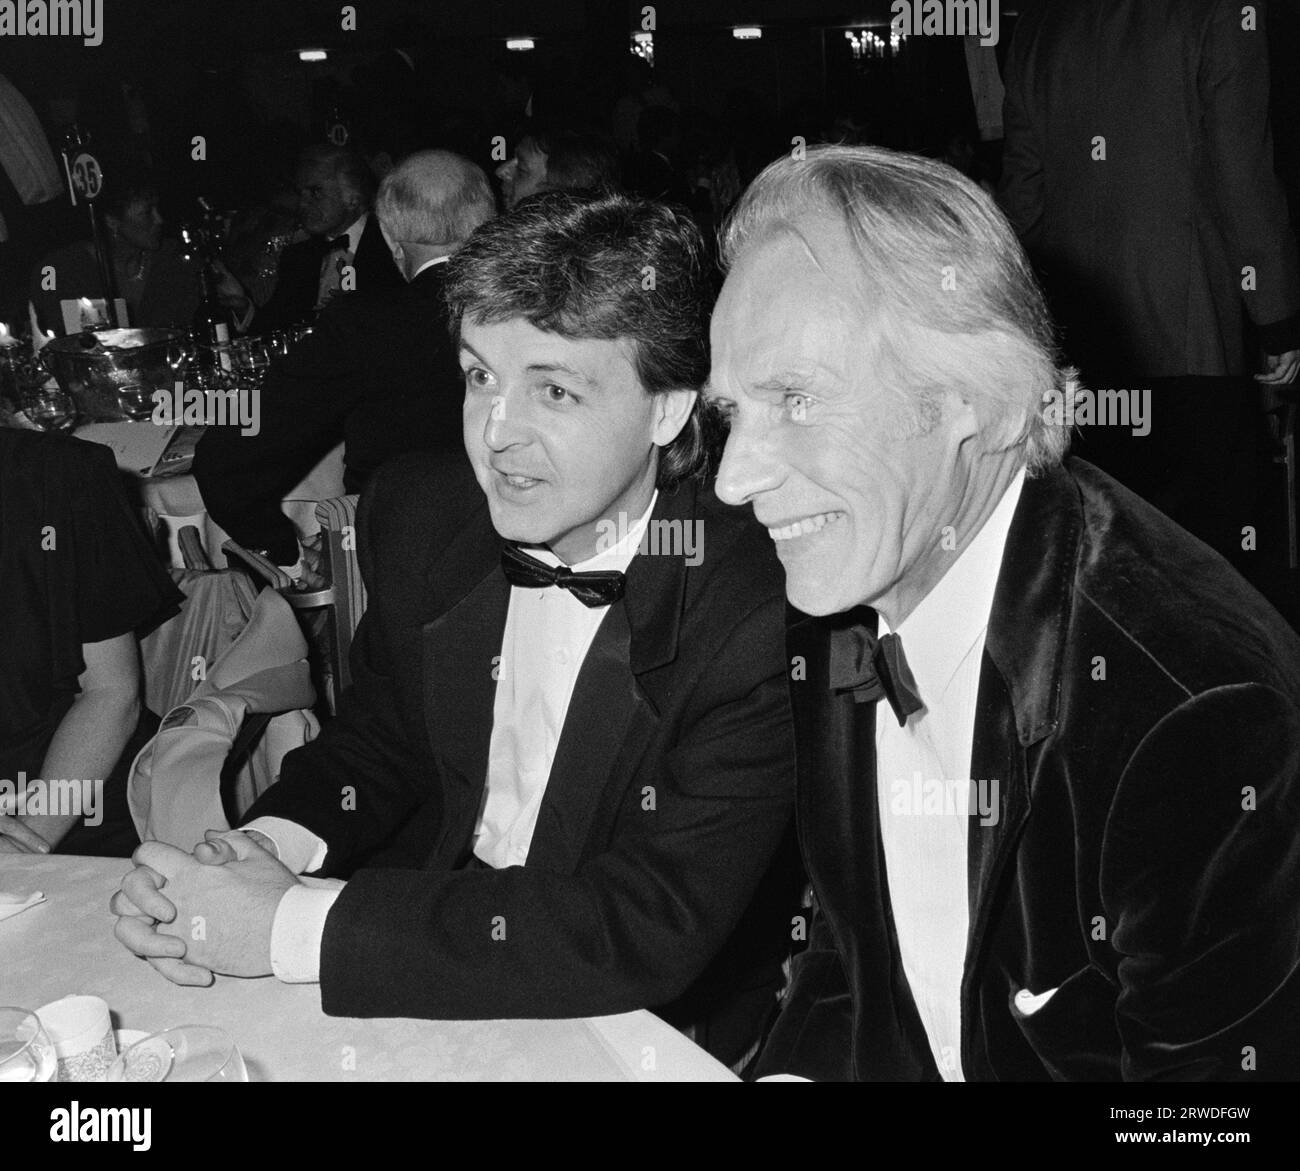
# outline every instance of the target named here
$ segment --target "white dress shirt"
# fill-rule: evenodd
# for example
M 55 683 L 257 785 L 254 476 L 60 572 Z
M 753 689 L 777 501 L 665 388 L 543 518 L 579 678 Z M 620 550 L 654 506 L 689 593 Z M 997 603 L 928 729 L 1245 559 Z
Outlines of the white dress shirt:
M 981 821 L 982 808 L 997 818 L 1000 779 L 970 777 L 977 695 L 985 639 L 1007 535 L 1025 477 L 1020 471 L 987 521 L 935 586 L 896 629 L 924 705 L 901 728 L 887 703 L 879 703 L 876 713 L 877 795 L 889 890 L 903 968 L 940 1073 L 945 1080 L 962 1080 L 960 994 L 969 926 L 967 844 L 971 818 Z M 890 633 L 882 617 L 879 634 Z
M 569 591 L 552 586 L 543 588 L 511 587 L 498 670 L 485 792 L 474 836 L 473 854 L 490 866 L 501 868 L 525 863 L 576 679 L 608 607 L 587 607 Z M 271 957 L 274 974 L 287 982 L 319 981 L 320 950 L 326 918 L 344 883 L 335 880 L 293 887 L 282 897 L 273 922 Z M 300 825 L 283 818 L 262 817 L 245 826 L 273 840 L 282 863 L 297 874 L 321 868 L 327 853 L 324 841 Z M 626 570 L 636 552 L 657 500 L 657 490 L 643 514 L 617 541 L 572 569 L 577 571 Z M 548 549 L 533 549 L 528 552 L 550 565 L 562 564 Z
M 608 608 L 586 606 L 569 591 L 555 586 L 543 588 L 512 587 L 504 634 L 495 696 L 486 791 L 472 850 L 480 860 L 498 869 L 525 863 L 577 676 Z M 633 558 L 658 496 L 656 491 L 647 510 L 619 541 L 573 568 L 579 571 L 625 571 Z M 529 550 L 539 560 L 553 566 L 563 564 L 549 549 Z

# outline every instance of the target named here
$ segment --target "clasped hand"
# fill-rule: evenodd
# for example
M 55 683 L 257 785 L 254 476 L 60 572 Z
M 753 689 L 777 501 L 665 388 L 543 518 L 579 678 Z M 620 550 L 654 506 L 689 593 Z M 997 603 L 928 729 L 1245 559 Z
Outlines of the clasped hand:
M 131 856 L 136 868 L 126 875 L 109 905 L 118 918 L 114 933 L 121 943 L 174 983 L 195 986 L 211 985 L 214 972 L 245 977 L 271 975 L 270 944 L 275 913 L 285 891 L 299 883 L 296 876 L 246 834 L 228 834 L 210 829 L 191 855 L 161 842 L 145 842 Z

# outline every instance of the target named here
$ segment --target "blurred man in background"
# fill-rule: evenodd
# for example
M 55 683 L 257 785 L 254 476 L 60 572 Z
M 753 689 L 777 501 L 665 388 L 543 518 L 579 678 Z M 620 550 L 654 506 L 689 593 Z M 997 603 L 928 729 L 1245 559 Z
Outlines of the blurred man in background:
M 1124 426 L 1083 426 L 1079 449 L 1248 572 L 1260 555 L 1243 547 L 1243 528 L 1260 526 L 1255 503 L 1255 453 L 1261 391 L 1294 384 L 1300 371 L 1300 263 L 1274 161 L 1269 116 L 1270 81 L 1264 3 L 1246 6 L 1225 0 L 1077 0 L 1025 7 L 1015 31 L 1005 69 L 1005 157 L 999 198 L 1046 285 L 1069 358 L 1080 367 L 1085 387 L 1151 390 L 1150 434 L 1136 434 Z
M 486 176 L 477 166 L 451 152 L 426 151 L 410 156 L 391 171 L 380 186 L 374 212 L 375 229 L 404 281 L 398 288 L 368 289 L 334 299 L 322 313 L 314 331 L 271 369 L 261 400 L 261 430 L 246 436 L 237 428 L 209 427 L 196 449 L 194 472 L 210 516 L 241 544 L 260 551 L 296 578 L 312 567 L 280 505 L 282 499 L 339 441 L 344 441 L 345 488 L 358 493 L 374 469 L 389 458 L 406 451 L 459 449 L 463 381 L 449 337 L 442 295 L 443 265 L 476 228 L 494 216 L 494 202 Z
M 374 194 L 374 179 L 364 160 L 350 149 L 331 146 L 311 146 L 300 154 L 294 184 L 297 191 L 299 223 L 309 238 L 284 249 L 280 256 L 275 289 L 267 303 L 256 310 L 245 289 L 227 272 L 219 290 L 223 301 L 232 311 L 241 330 L 268 331 L 308 320 L 341 291 L 378 291 L 400 287 L 402 280 L 371 212 Z
M 495 171 L 501 183 L 504 206 L 508 211 L 525 197 L 545 190 L 579 190 L 612 192 L 620 189 L 618 156 L 612 141 L 599 134 L 565 130 L 554 132 L 534 124 L 520 139 L 514 155 Z

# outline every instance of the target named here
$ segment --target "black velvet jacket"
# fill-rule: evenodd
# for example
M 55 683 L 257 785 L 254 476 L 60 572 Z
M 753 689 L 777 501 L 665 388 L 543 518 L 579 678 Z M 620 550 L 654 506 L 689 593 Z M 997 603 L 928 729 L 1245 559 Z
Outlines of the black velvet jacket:
M 999 778 L 1000 810 L 995 826 L 970 818 L 968 860 L 970 923 L 962 988 L 962 1068 L 967 1080 L 1295 1079 L 1300 1073 L 1300 643 L 1276 612 L 1215 554 L 1097 469 L 1074 459 L 1024 486 L 1005 549 L 982 662 L 972 757 L 973 778 Z M 880 841 L 876 799 L 873 707 L 826 690 L 829 620 L 807 620 L 791 631 L 792 652 L 808 656 L 808 682 L 793 684 L 799 763 L 797 818 L 803 852 L 819 906 L 809 950 L 798 959 L 794 987 L 755 1073 L 789 1072 L 820 1079 L 935 1079 L 938 1075 L 898 957 Z M 1056 994 L 1029 1016 L 1013 1002 L 1021 989 Z

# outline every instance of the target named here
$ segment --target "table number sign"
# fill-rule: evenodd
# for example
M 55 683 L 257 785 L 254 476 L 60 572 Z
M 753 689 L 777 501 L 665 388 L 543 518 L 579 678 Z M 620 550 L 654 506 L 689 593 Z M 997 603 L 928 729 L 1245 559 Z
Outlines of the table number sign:
M 83 146 L 72 143 L 63 151 L 63 159 L 70 196 L 73 206 L 77 206 L 78 202 L 91 203 L 101 194 L 103 184 L 103 175 L 99 162 L 91 152 Z
M 101 304 L 105 309 L 105 324 L 112 326 L 123 326 L 127 324 L 125 314 L 118 316 L 123 304 L 117 296 L 116 282 L 112 262 L 95 204 L 103 189 L 104 175 L 98 160 L 90 149 L 89 140 L 75 124 L 69 130 L 62 147 L 62 157 L 70 200 L 73 206 L 86 206 L 89 218 L 93 242 L 99 269 L 103 298 Z M 68 322 L 66 303 L 64 307 L 65 328 Z

